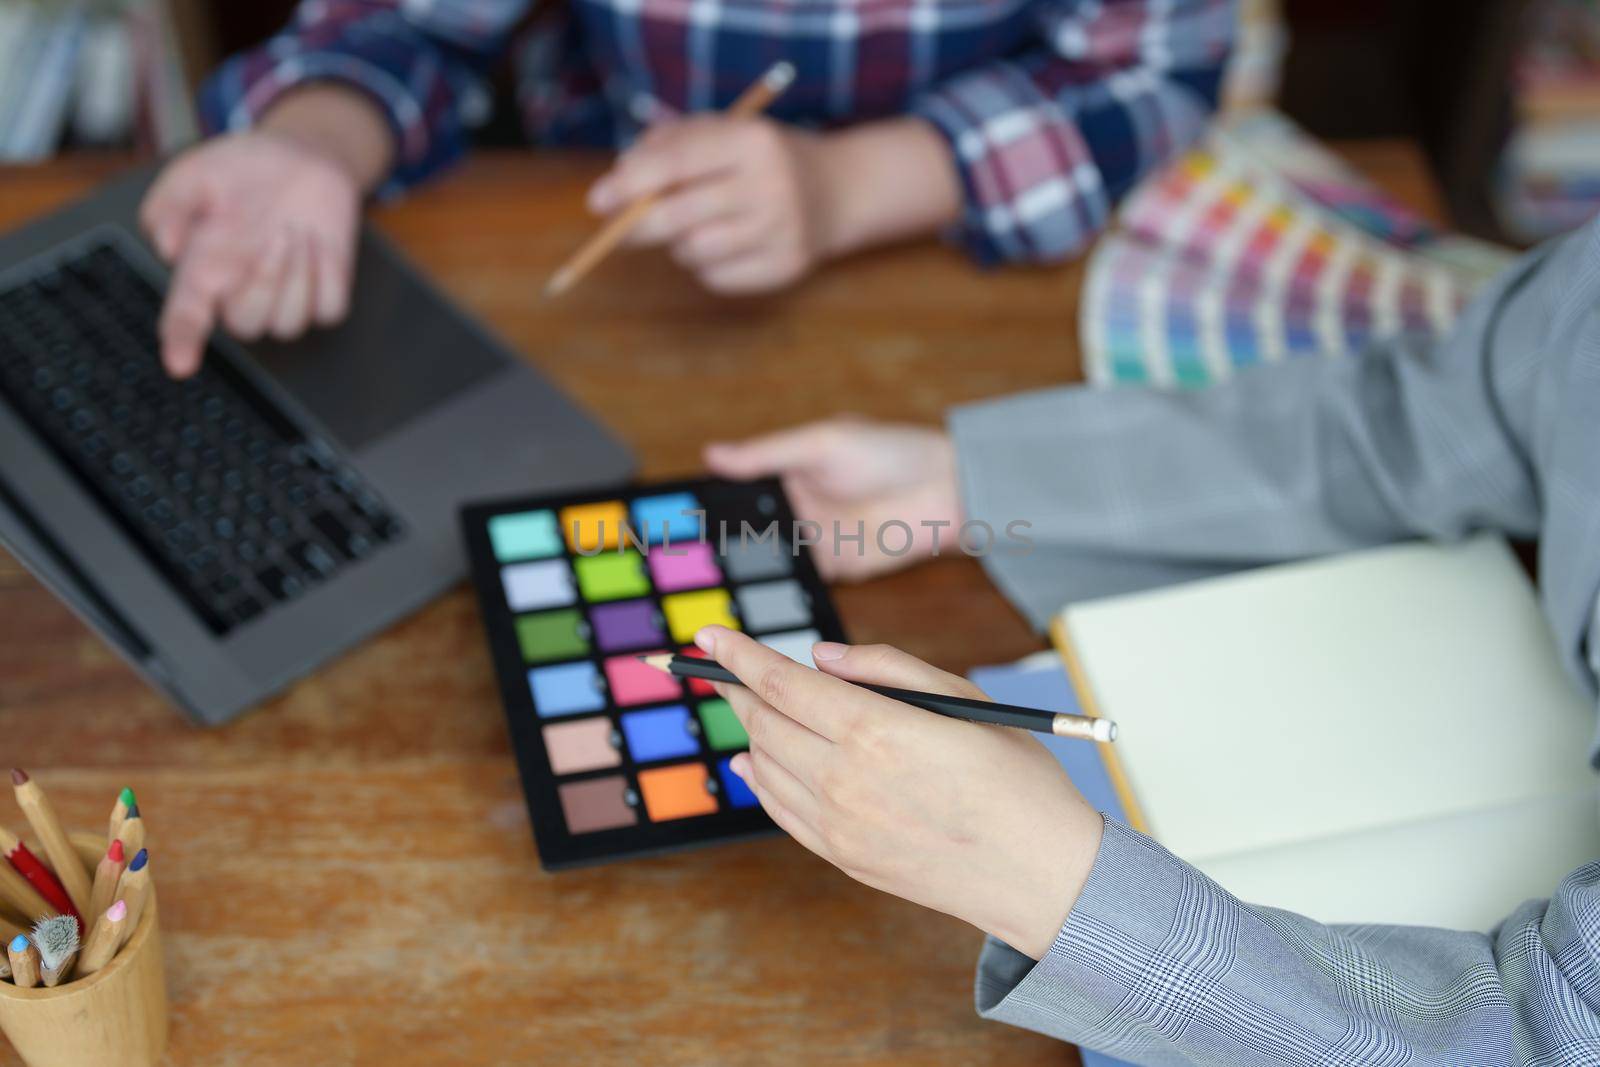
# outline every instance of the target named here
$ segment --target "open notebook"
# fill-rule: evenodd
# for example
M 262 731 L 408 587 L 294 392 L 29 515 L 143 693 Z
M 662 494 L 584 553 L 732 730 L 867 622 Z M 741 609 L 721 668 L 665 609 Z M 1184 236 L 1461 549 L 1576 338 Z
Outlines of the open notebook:
M 1122 727 L 1114 746 L 1046 740 L 1092 805 L 1151 835 L 1242 899 L 1336 922 L 1420 924 L 1487 931 L 1524 899 L 1546 897 L 1568 872 L 1600 855 L 1600 810 L 1587 757 L 1596 712 L 1562 671 L 1532 586 L 1502 540 L 1485 536 L 1454 545 L 1407 544 L 1070 605 L 1052 626 L 1061 660 L 977 669 L 972 679 L 995 699 L 1110 716 Z M 1085 1062 L 1100 1067 L 1118 1062 L 1086 1051 Z
M 1391 922 L 1486 930 L 1525 898 L 1546 896 L 1568 871 L 1600 855 L 1600 811 L 1587 754 L 1596 711 L 1563 672 L 1531 585 L 1503 541 L 1485 536 L 1454 545 L 1407 544 L 1068 606 L 1053 628 L 1081 704 L 1121 725 L 1118 743 L 1100 747 L 1129 823 L 1150 834 L 1240 897 L 1334 922 Z

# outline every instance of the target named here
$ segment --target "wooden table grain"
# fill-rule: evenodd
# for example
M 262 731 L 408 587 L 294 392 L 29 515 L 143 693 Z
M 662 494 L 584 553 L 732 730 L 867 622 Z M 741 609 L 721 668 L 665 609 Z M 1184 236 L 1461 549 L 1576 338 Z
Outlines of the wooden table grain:
M 688 1063 L 1067 1064 L 1076 1058 L 1064 1045 L 974 1017 L 970 984 L 979 935 L 958 922 L 857 885 L 781 837 L 551 876 L 539 871 L 475 606 L 463 586 L 226 728 L 197 729 L 178 717 L 12 559 L 0 552 L 0 764 L 29 767 L 75 827 L 101 827 L 118 787 L 134 785 L 147 814 L 164 929 L 172 1007 L 171 1063 L 179 1065 L 467 1065 Z M 695 473 L 702 444 L 843 411 L 933 423 L 950 404 L 1079 379 L 1076 310 L 1082 265 L 979 273 L 956 252 L 930 242 L 857 257 L 778 297 L 725 302 L 708 297 L 658 255 L 620 254 L 559 302 L 538 299 L 546 275 L 591 231 L 580 200 L 602 159 L 487 153 L 402 204 L 377 210 L 377 222 L 458 300 L 602 418 L 634 448 L 645 478 Z M 1012 659 L 1044 646 L 968 560 L 950 560 L 837 592 L 838 607 L 854 640 L 891 642 L 952 670 Z M 0 227 L 11 226 L 87 190 L 115 169 L 114 162 L 79 156 L 36 168 L 0 170 Z M 1399 143 L 1352 145 L 1344 154 L 1409 204 L 1433 216 L 1438 208 L 1416 152 Z M 0 1041 L 0 1065 L 19 1062 Z M 0 821 L 19 822 L 7 799 Z

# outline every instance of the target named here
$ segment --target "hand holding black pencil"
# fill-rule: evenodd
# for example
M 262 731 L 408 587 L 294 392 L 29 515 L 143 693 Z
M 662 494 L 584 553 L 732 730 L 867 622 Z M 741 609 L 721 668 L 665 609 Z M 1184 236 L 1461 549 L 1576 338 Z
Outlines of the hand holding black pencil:
M 1017 728 L 1085 741 L 1112 742 L 1117 737 L 1117 726 L 1113 720 L 930 693 L 868 683 L 850 683 L 880 695 L 941 715 L 973 722 Z M 712 660 L 668 653 L 637 657 L 649 666 L 675 676 L 742 685 L 742 681 L 731 671 Z

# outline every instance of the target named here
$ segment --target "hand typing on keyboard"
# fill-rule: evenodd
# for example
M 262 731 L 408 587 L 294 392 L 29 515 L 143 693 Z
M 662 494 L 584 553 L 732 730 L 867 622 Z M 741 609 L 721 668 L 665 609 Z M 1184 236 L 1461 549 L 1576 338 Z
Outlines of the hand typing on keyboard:
M 330 325 L 343 318 L 348 302 L 362 195 L 374 175 L 373 162 L 387 166 L 375 150 L 364 153 L 375 158 L 358 164 L 305 123 L 305 100 L 284 108 L 300 125 L 264 128 L 215 138 L 174 159 L 151 189 L 141 209 L 141 221 L 160 254 L 175 268 L 161 323 L 162 357 L 168 373 L 177 378 L 192 375 L 201 363 L 207 337 L 219 322 L 238 337 L 249 340 L 268 334 L 287 341 L 316 324 Z M 360 117 L 352 125 L 347 114 L 334 140 L 361 141 L 339 131 L 363 133 Z M 337 99 L 330 105 L 316 100 L 316 115 L 332 115 L 353 104 Z

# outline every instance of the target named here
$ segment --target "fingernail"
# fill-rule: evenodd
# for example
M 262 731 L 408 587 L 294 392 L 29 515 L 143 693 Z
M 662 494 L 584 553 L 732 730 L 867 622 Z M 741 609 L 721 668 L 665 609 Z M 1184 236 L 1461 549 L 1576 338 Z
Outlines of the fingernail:
M 825 641 L 816 643 L 811 651 L 815 661 L 831 661 L 843 658 L 848 651 L 849 646 L 836 642 Z
M 744 781 L 748 778 L 749 764 L 749 756 L 743 752 L 731 758 L 728 768 Z
M 717 626 L 706 626 L 697 631 L 694 638 L 694 644 L 709 655 L 714 655 L 717 637 L 716 631 L 722 629 Z

